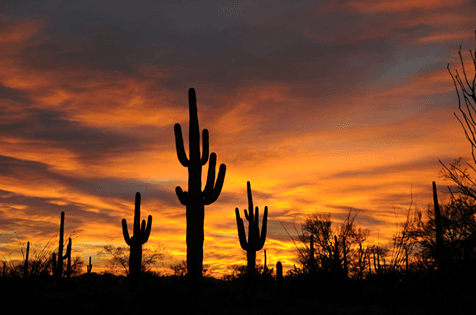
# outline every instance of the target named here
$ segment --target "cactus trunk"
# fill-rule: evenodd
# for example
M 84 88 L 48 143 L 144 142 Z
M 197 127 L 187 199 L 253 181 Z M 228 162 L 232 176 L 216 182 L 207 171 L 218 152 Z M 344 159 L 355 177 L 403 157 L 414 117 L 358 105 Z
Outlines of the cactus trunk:
M 52 255 L 53 270 L 53 274 L 56 279 L 59 289 L 62 285 L 63 269 L 63 263 L 64 259 L 71 258 L 71 238 L 65 254 L 63 256 L 63 251 L 64 245 L 63 247 L 64 235 L 64 224 L 65 216 L 64 212 L 61 212 L 60 231 L 59 238 L 58 257 L 54 252 Z
M 29 253 L 30 243 L 28 240 L 27 244 L 26 255 L 24 265 L 24 270 L 23 274 L 25 278 L 26 277 L 28 276 L 28 265 Z
M 283 269 L 282 264 L 279 260 L 276 265 L 276 279 L 279 286 L 282 286 L 283 280 Z
M 67 248 L 67 253 L 69 253 L 67 259 L 67 269 L 66 274 L 68 281 L 71 277 L 72 270 L 71 267 L 71 254 L 72 244 L 72 240 L 70 237 L 69 240 Z
M 437 267 L 440 271 L 444 269 L 443 264 L 443 232 L 441 220 L 441 215 L 438 200 L 436 185 L 434 181 L 432 182 L 433 190 L 434 207 L 435 217 L 436 239 L 436 256 L 435 258 Z
M 89 264 L 87 266 L 87 273 L 90 274 L 91 274 L 92 268 L 91 259 L 91 255 L 89 258 Z
M 64 232 L 64 224 L 65 216 L 64 212 L 61 212 L 60 226 L 59 243 L 58 255 L 57 272 L 57 278 L 61 278 L 63 274 L 63 252 Z

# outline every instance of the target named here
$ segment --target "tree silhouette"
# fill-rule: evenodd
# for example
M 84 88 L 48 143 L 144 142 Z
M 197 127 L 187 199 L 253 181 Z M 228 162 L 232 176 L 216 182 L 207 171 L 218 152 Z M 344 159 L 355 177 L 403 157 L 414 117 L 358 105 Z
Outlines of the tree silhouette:
M 343 222 L 338 226 L 334 228 L 330 214 L 326 214 L 314 213 L 308 216 L 301 228 L 298 238 L 305 247 L 298 249 L 304 273 L 309 274 L 319 274 L 322 276 L 349 276 L 354 279 L 362 278 L 369 263 L 368 259 L 367 250 L 363 245 L 369 234 L 368 230 L 357 227 L 354 222 L 355 218 L 357 214 L 351 209 Z M 311 235 L 313 240 L 312 251 L 310 245 L 311 239 Z
M 476 82 L 476 52 L 469 51 L 475 71 L 472 79 L 468 77 L 461 52 L 461 43 L 458 53 L 462 69 L 463 78 L 456 68 L 454 76 L 451 70 L 448 62 L 447 68 L 454 84 L 458 100 L 458 108 L 462 119 L 455 113 L 453 113 L 463 128 L 466 139 L 470 142 L 473 164 L 467 162 L 465 166 L 461 165 L 461 157 L 451 163 L 448 167 L 440 160 L 442 167 L 440 174 L 444 178 L 452 180 L 457 186 L 460 193 L 476 201 L 476 183 L 473 178 L 475 172 L 476 158 L 475 150 L 476 148 L 476 96 L 475 92 Z

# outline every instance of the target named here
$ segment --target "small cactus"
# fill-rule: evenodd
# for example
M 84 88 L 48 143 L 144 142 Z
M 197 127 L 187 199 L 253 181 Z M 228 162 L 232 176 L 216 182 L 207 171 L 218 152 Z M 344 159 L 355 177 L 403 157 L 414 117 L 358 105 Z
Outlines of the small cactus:
M 276 265 L 276 279 L 279 286 L 282 286 L 283 280 L 283 269 L 282 264 L 279 260 Z
M 248 275 L 252 276 L 255 274 L 256 252 L 262 249 L 265 243 L 266 238 L 268 209 L 265 205 L 261 232 L 261 236 L 259 232 L 259 210 L 257 206 L 255 209 L 255 213 L 253 213 L 253 203 L 250 183 L 248 180 L 247 184 L 248 206 L 249 214 L 246 209 L 244 210 L 245 216 L 249 223 L 248 241 L 246 240 L 246 236 L 243 221 L 240 217 L 239 210 L 237 207 L 235 210 L 238 232 L 240 244 L 243 250 L 247 251 L 247 262 L 248 264 L 247 269 Z
M 23 274 L 25 278 L 28 276 L 28 262 L 29 256 L 30 242 L 28 241 L 27 243 L 26 256 L 24 264 L 24 270 Z
M 87 274 L 91 274 L 92 266 L 91 260 L 91 256 L 89 256 L 89 264 L 87 266 Z
M 315 274 L 316 270 L 316 265 L 314 253 L 314 240 L 312 233 L 310 236 L 310 246 L 309 261 L 308 261 L 311 274 Z
M 335 270 L 334 271 L 336 274 L 339 273 L 341 266 L 339 252 L 339 243 L 337 239 L 337 237 L 335 234 L 334 239 L 334 245 L 335 243 L 334 250 L 334 266 Z
M 68 281 L 71 277 L 72 270 L 71 267 L 71 256 L 72 244 L 72 240 L 70 237 L 69 240 L 67 247 L 67 251 L 69 254 L 67 258 L 67 267 L 66 274 Z
M 130 281 L 130 285 L 132 289 L 134 287 L 140 275 L 142 263 L 142 245 L 146 243 L 150 235 L 152 222 L 152 217 L 150 214 L 148 217 L 147 227 L 145 220 L 142 220 L 142 225 L 140 222 L 140 207 L 141 197 L 138 191 L 135 196 L 135 209 L 134 216 L 133 231 L 134 235 L 131 237 L 129 237 L 126 218 L 122 220 L 123 235 L 126 243 L 130 246 L 129 271 Z
M 443 232 L 441 220 L 441 215 L 438 200 L 436 185 L 434 181 L 432 182 L 433 190 L 434 207 L 435 217 L 436 240 L 436 261 L 437 267 L 440 271 L 443 270 Z

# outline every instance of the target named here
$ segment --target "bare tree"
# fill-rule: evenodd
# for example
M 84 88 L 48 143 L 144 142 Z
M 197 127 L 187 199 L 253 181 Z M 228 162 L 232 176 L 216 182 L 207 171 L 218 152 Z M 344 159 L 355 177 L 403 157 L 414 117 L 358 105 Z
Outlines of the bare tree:
M 129 247 L 120 246 L 116 247 L 115 245 L 110 244 L 104 245 L 103 250 L 100 255 L 112 256 L 106 266 L 109 271 L 114 274 L 122 274 L 129 275 Z M 141 272 L 149 272 L 156 263 L 165 258 L 168 254 L 164 246 L 159 243 L 156 247 L 151 248 L 145 247 L 143 250 L 142 257 Z
M 476 166 L 476 156 L 475 152 L 476 146 L 476 111 L 475 107 L 476 103 L 475 85 L 476 81 L 476 52 L 469 51 L 475 71 L 472 78 L 468 79 L 468 75 L 466 71 L 461 51 L 462 44 L 461 43 L 458 53 L 462 69 L 463 78 L 456 68 L 454 75 L 451 71 L 448 63 L 447 67 L 454 84 L 458 100 L 458 107 L 461 117 L 454 113 L 464 130 L 466 138 L 470 143 L 473 162 Z M 452 180 L 458 187 L 460 193 L 473 199 L 476 200 L 476 183 L 473 179 L 471 173 L 476 173 L 476 167 L 468 162 L 465 166 L 461 165 L 461 157 L 447 166 L 440 160 L 443 167 L 440 173 L 441 177 Z
M 303 269 L 295 268 L 295 273 L 331 275 L 343 274 L 353 279 L 358 279 L 363 277 L 364 272 L 369 264 L 367 250 L 363 245 L 369 234 L 369 230 L 357 227 L 354 222 L 357 214 L 352 208 L 343 222 L 335 228 L 329 214 L 324 214 L 316 213 L 310 214 L 301 227 L 301 233 L 295 228 L 298 235 L 298 240 L 305 246 L 297 247 Z M 311 236 L 314 241 L 311 248 Z

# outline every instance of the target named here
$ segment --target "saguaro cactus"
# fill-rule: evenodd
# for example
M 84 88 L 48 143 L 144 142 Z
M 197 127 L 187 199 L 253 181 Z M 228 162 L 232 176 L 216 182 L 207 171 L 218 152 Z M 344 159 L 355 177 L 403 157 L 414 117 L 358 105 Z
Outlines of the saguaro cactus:
M 314 253 L 314 245 L 313 236 L 311 233 L 310 238 L 310 246 L 309 259 L 308 261 L 310 270 L 309 270 L 311 274 L 315 274 L 316 270 L 316 265 Z
M 268 209 L 266 205 L 264 211 L 262 227 L 260 236 L 259 229 L 259 210 L 257 206 L 255 209 L 255 213 L 253 213 L 253 203 L 250 182 L 247 182 L 248 206 L 249 215 L 245 208 L 244 210 L 245 216 L 249 223 L 248 241 L 246 240 L 246 236 L 243 221 L 240 217 L 239 210 L 237 207 L 235 210 L 238 232 L 240 244 L 243 250 L 247 251 L 247 271 L 250 276 L 255 275 L 255 268 L 256 252 L 262 249 L 265 243 L 266 238 Z
M 60 230 L 59 239 L 58 255 L 57 258 L 55 253 L 53 253 L 53 274 L 56 278 L 58 282 L 59 286 L 60 285 L 62 276 L 63 276 L 63 260 L 71 257 L 71 246 L 69 245 L 67 247 L 65 255 L 63 255 L 64 229 L 64 224 L 65 216 L 64 212 L 61 212 Z M 68 240 L 70 240 L 69 244 L 72 244 L 71 243 L 71 239 Z
M 67 252 L 69 252 L 69 254 L 67 260 L 67 267 L 66 274 L 68 281 L 71 277 L 72 270 L 71 267 L 71 256 L 72 244 L 72 240 L 70 237 L 69 240 L 67 247 Z
M 135 207 L 133 229 L 133 236 L 129 237 L 126 219 L 123 219 L 122 222 L 123 233 L 125 241 L 130 248 L 129 269 L 130 283 L 131 287 L 134 287 L 135 283 L 140 276 L 141 267 L 142 261 L 142 245 L 146 243 L 150 235 L 152 222 L 152 217 L 150 214 L 148 217 L 147 227 L 145 220 L 142 220 L 142 224 L 140 224 L 140 207 L 141 197 L 138 191 L 135 196 Z
M 436 185 L 434 181 L 432 182 L 433 190 L 434 207 L 435 217 L 436 239 L 436 262 L 437 266 L 440 271 L 443 270 L 443 232 L 441 220 L 441 215 L 438 200 Z
M 276 279 L 279 286 L 282 286 L 283 278 L 283 269 L 282 264 L 279 260 L 276 265 Z
M 26 277 L 28 276 L 28 265 L 29 253 L 30 243 L 28 240 L 27 244 L 26 255 L 24 265 L 24 269 L 23 276 Z
M 341 268 L 341 265 L 339 251 L 339 243 L 337 239 L 337 237 L 335 234 L 334 239 L 334 260 L 334 271 L 336 274 L 340 272 Z
M 91 259 L 91 255 L 89 258 L 89 264 L 87 266 L 87 274 L 91 274 L 92 268 Z
M 208 130 L 204 129 L 202 134 L 203 140 L 202 147 L 203 149 L 200 154 L 200 135 L 195 91 L 192 87 L 189 91 L 189 159 L 185 152 L 181 128 L 180 124 L 175 124 L 174 129 L 177 155 L 180 162 L 183 166 L 188 168 L 188 192 L 184 192 L 181 187 L 176 187 L 176 193 L 181 204 L 186 206 L 186 220 L 187 224 L 186 233 L 187 255 L 187 270 L 188 276 L 191 281 L 195 294 L 199 294 L 203 265 L 204 222 L 204 206 L 209 205 L 216 201 L 220 194 L 223 186 L 225 176 L 226 168 L 224 164 L 220 164 L 218 176 L 215 184 L 216 153 L 209 154 L 209 139 Z M 208 175 L 205 187 L 202 192 L 202 184 L 201 180 L 202 166 L 206 164 L 209 159 Z

